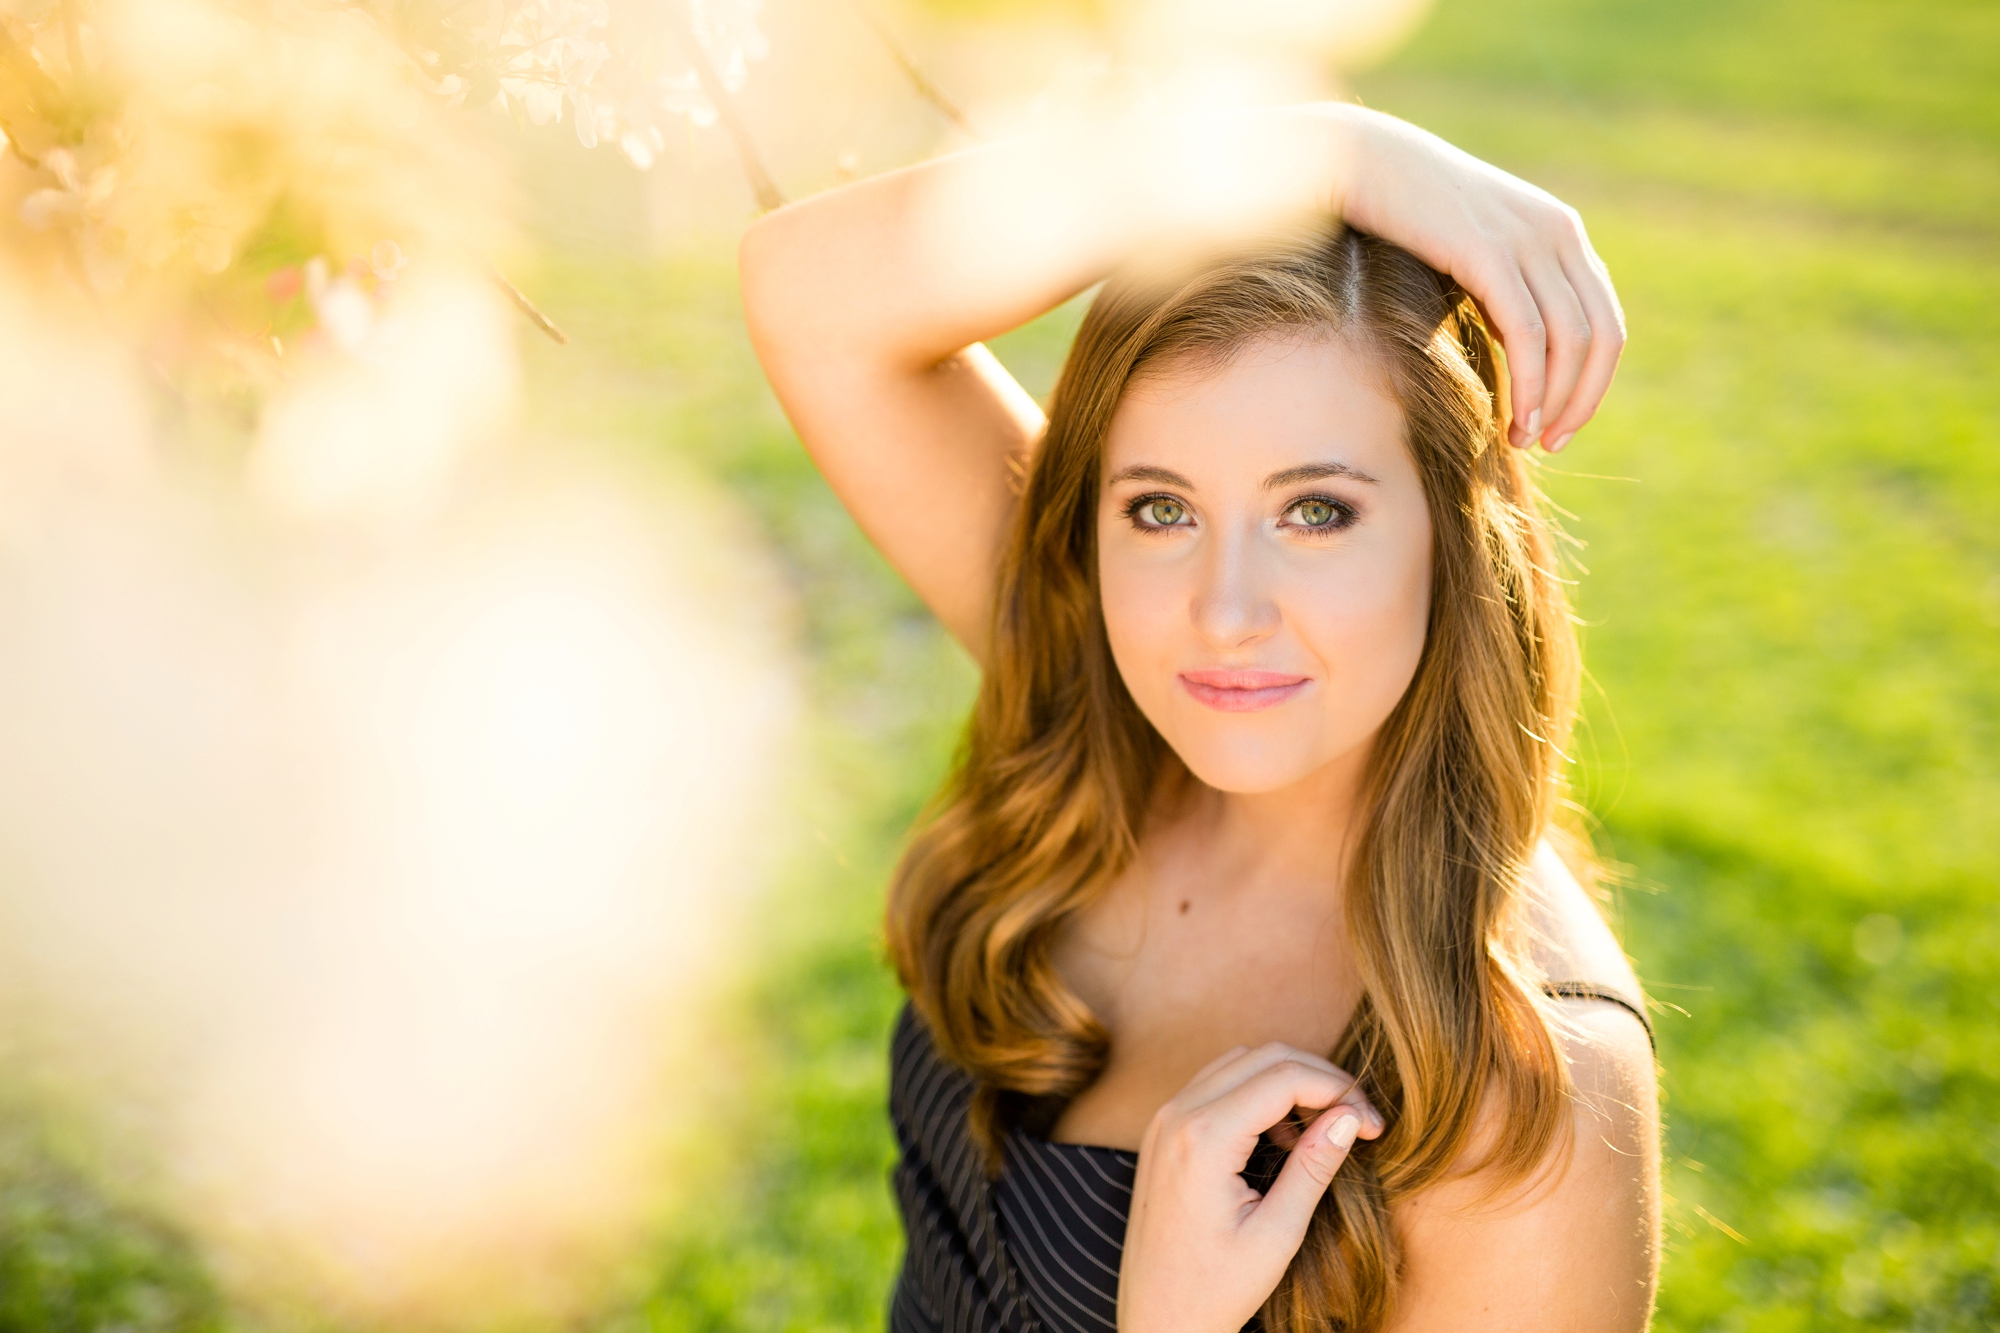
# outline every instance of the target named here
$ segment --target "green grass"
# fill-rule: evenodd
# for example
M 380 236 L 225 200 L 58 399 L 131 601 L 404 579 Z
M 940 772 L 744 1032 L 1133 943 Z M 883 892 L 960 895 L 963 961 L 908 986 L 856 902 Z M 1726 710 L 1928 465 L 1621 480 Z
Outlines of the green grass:
M 1620 902 L 1624 938 L 1659 999 L 1670 1199 L 1659 1325 L 1666 1330 L 1993 1329 L 2000 1321 L 2000 542 L 2000 8 L 1986 3 L 1759 0 L 1445 0 L 1406 53 L 1360 82 L 1363 94 L 1557 190 L 1582 208 L 1624 295 L 1634 337 L 1603 416 L 1549 471 L 1548 488 L 1576 517 L 1592 686 L 1581 777 L 1606 850 L 1633 868 Z M 530 285 L 575 337 L 570 349 L 529 348 L 534 427 L 691 463 L 727 485 L 792 576 L 811 673 L 799 840 L 770 896 L 773 938 L 731 1009 L 742 1074 L 713 1119 L 697 1209 L 669 1224 L 603 1325 L 616 1333 L 877 1328 L 901 1243 L 886 1182 L 885 1039 L 898 996 L 878 952 L 880 892 L 900 837 L 942 770 L 973 682 L 969 666 L 859 537 L 805 461 L 760 380 L 737 317 L 726 246 L 659 259 L 557 246 Z M 169 1235 L 25 1153 L 0 1158 L 0 1332 L 207 1326 L 207 1285 Z M 1048 387 L 1074 310 L 1007 339 L 1000 351 L 1035 389 Z M 152 1324 L 116 1304 L 143 1286 Z

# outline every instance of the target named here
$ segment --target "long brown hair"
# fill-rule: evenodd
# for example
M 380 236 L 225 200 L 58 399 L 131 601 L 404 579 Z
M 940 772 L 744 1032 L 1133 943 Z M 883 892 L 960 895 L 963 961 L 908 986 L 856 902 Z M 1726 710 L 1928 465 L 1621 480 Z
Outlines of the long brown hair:
M 1403 411 L 1408 446 L 1424 484 L 1435 540 L 1427 641 L 1410 685 L 1375 739 L 1344 905 L 1364 995 L 1332 1059 L 1356 1074 L 1391 1126 L 1380 1140 L 1359 1144 L 1317 1210 L 1304 1244 L 1262 1312 L 1270 1333 L 1379 1329 L 1393 1309 L 1401 1258 L 1390 1207 L 1460 1166 L 1485 1095 L 1499 1094 L 1504 1128 L 1483 1162 L 1500 1182 L 1526 1175 L 1563 1133 L 1567 1080 L 1520 936 L 1524 873 L 1558 803 L 1578 672 L 1577 648 L 1546 519 L 1522 454 L 1505 445 L 1494 345 L 1473 303 L 1457 286 L 1392 244 L 1338 227 L 1163 276 L 1157 270 L 1114 277 L 1091 305 L 1063 371 L 1000 573 L 990 661 L 954 770 L 905 854 L 892 885 L 887 929 L 893 962 L 944 1055 L 976 1077 L 972 1132 L 997 1172 L 1010 1123 L 1041 1123 L 1095 1079 L 1107 1059 L 1108 1033 L 1051 965 L 1058 931 L 1130 862 L 1160 780 L 1184 769 L 1129 696 L 1109 652 L 1097 583 L 1095 538 L 1104 443 L 1117 402 L 1135 376 L 1192 358 L 1216 365 L 1251 341 L 1271 336 L 1338 337 L 1374 355 Z

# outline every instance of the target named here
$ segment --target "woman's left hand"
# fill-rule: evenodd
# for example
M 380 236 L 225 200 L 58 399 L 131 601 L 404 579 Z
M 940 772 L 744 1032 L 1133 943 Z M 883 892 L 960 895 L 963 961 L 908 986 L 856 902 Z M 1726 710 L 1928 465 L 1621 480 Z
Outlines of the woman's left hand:
M 1301 1244 L 1314 1210 L 1358 1137 L 1377 1138 L 1385 1125 L 1350 1076 L 1316 1055 L 1276 1043 L 1251 1050 L 1238 1047 L 1209 1065 L 1156 1114 L 1142 1143 L 1120 1272 L 1117 1324 L 1122 1333 L 1237 1333 L 1274 1290 Z M 1261 1195 L 1240 1177 L 1261 1134 L 1289 1121 L 1298 1107 L 1320 1112 L 1300 1134 L 1270 1192 Z
M 1355 128 L 1356 161 L 1341 203 L 1342 216 L 1355 226 L 1382 236 L 1456 279 L 1477 301 L 1504 349 L 1511 404 L 1510 439 L 1519 447 L 1541 440 L 1550 452 L 1559 451 L 1594 414 L 1614 376 L 1626 339 L 1623 313 L 1609 276 L 1576 211 L 1547 193 L 1413 126 L 1385 115 L 1341 107 Z

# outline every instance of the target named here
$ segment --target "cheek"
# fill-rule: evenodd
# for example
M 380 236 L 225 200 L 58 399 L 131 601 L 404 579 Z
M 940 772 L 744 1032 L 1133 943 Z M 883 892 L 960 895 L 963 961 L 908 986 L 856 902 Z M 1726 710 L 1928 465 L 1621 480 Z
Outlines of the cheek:
M 1410 685 L 1427 640 L 1432 584 L 1432 564 L 1428 523 L 1411 540 L 1370 552 L 1364 568 L 1340 571 L 1341 577 L 1321 579 L 1299 589 L 1293 623 L 1311 651 L 1328 669 L 1327 707 L 1337 715 L 1335 729 L 1342 732 L 1371 732 L 1384 722 Z
M 1135 699 L 1150 714 L 1149 697 L 1162 691 L 1163 672 L 1152 668 L 1173 660 L 1188 631 L 1188 606 L 1191 594 L 1173 560 L 1161 559 L 1162 552 L 1132 549 L 1131 542 L 1101 541 L 1098 571 L 1103 618 L 1114 659 Z

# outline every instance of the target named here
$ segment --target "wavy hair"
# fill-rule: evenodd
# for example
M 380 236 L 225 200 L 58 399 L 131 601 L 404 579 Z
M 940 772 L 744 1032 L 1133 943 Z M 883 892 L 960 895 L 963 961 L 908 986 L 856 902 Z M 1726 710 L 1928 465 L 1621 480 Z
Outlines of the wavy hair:
M 1160 782 L 1187 771 L 1128 695 L 1109 650 L 1099 594 L 1095 536 L 1106 433 L 1121 396 L 1135 377 L 1189 361 L 1218 366 L 1251 341 L 1272 337 L 1341 338 L 1373 355 L 1404 415 L 1406 442 L 1424 485 L 1435 539 L 1428 634 L 1412 680 L 1375 739 L 1365 783 L 1363 817 L 1345 885 L 1345 914 L 1364 994 L 1331 1059 L 1354 1073 L 1390 1123 L 1380 1140 L 1359 1143 L 1319 1206 L 1302 1247 L 1262 1311 L 1269 1333 L 1380 1329 L 1391 1316 L 1401 1264 L 1392 1206 L 1462 1166 L 1485 1097 L 1498 1095 L 1503 1127 L 1480 1161 L 1502 1183 L 1528 1175 L 1564 1132 L 1567 1078 L 1522 938 L 1523 876 L 1558 806 L 1579 668 L 1574 629 L 1555 563 L 1552 531 L 1522 453 L 1506 446 L 1494 344 L 1471 299 L 1451 281 L 1388 242 L 1339 227 L 1164 275 L 1157 270 L 1117 275 L 1094 300 L 1068 355 L 1001 568 L 988 667 L 951 775 L 914 835 L 892 881 L 887 925 L 891 958 L 943 1054 L 976 1078 L 972 1133 L 997 1174 L 1010 1126 L 1043 1127 L 1104 1068 L 1109 1035 L 1050 961 L 1058 932 L 1130 862 Z

